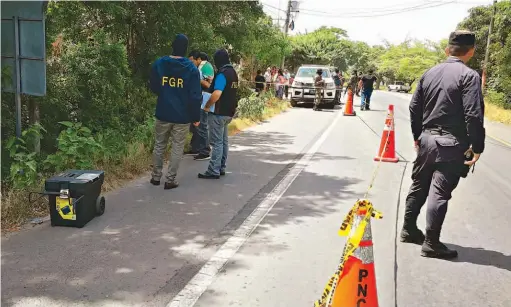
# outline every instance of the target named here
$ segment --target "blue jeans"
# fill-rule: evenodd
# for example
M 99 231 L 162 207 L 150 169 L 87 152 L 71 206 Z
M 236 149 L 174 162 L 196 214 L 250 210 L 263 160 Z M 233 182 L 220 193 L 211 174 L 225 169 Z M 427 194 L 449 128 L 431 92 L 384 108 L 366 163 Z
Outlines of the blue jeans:
M 370 100 L 373 90 L 372 88 L 368 89 L 363 89 L 361 92 L 361 109 L 364 109 L 366 104 L 368 108 L 370 105 Z
M 278 86 L 276 93 L 276 97 L 280 99 L 282 99 L 283 98 L 284 88 L 283 86 Z
M 210 140 L 212 147 L 211 157 L 209 165 L 206 174 L 213 175 L 220 175 L 220 171 L 225 171 L 226 167 L 226 162 L 228 154 L 228 126 L 232 119 L 232 117 L 218 115 L 210 113 L 208 116 L 209 132 Z

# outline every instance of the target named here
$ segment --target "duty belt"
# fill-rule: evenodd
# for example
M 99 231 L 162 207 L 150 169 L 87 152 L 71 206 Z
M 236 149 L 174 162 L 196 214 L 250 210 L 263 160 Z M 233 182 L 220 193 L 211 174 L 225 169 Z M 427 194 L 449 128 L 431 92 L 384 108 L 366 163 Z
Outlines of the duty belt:
M 432 128 L 424 128 L 423 132 L 424 131 L 427 132 L 433 135 L 449 135 L 456 136 L 456 135 L 453 131 L 453 129 L 446 129 L 442 127 L 434 127 Z

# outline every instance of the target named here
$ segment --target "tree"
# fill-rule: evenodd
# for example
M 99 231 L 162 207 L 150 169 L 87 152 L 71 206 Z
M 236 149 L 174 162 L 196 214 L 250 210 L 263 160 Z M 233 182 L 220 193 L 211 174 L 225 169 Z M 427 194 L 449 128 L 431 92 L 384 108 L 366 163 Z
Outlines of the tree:
M 322 27 L 311 33 L 297 35 L 291 38 L 291 42 L 293 50 L 291 56 L 288 60 L 288 65 L 293 69 L 297 69 L 300 65 L 307 64 L 311 64 L 334 65 L 334 62 L 342 65 L 341 69 L 345 68 L 344 62 L 346 49 L 352 46 L 345 40 L 346 36 L 346 31 L 339 28 L 332 28 Z
M 487 64 L 487 81 L 488 89 L 497 93 L 498 101 L 493 101 L 505 107 L 511 107 L 511 2 L 507 1 L 501 1 L 496 4 L 497 6 L 494 23 L 494 27 L 491 38 L 491 44 L 489 48 L 489 61 Z M 474 57 L 467 64 L 479 72 L 481 72 L 483 67 L 486 47 L 492 10 L 492 6 L 479 6 L 469 10 L 469 16 L 458 24 L 458 29 L 463 29 L 475 32 L 476 36 L 476 51 Z
M 379 57 L 378 64 L 378 69 L 380 74 L 391 81 L 403 81 L 411 84 L 416 80 L 428 69 L 437 64 L 440 60 L 439 51 L 440 47 L 436 46 L 433 48 L 424 43 L 417 41 L 409 41 L 396 45 L 392 45 Z

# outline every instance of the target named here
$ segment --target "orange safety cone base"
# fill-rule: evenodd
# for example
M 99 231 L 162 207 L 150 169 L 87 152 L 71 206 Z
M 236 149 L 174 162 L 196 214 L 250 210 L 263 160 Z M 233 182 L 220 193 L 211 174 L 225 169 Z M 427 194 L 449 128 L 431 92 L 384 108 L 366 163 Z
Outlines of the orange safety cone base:
M 347 98 L 343 114 L 345 116 L 355 116 L 356 114 L 353 107 L 353 99 L 354 95 L 350 88 L 349 90 Z
M 380 146 L 374 161 L 390 162 L 395 163 L 399 161 L 399 159 L 396 155 L 395 146 L 395 141 L 394 120 L 393 116 L 394 112 L 394 106 L 389 104 L 389 109 L 387 117 L 385 121 L 385 127 L 382 134 Z
M 376 157 L 375 156 L 374 161 L 378 161 L 379 162 L 381 158 L 382 163 L 383 162 L 389 162 L 396 163 L 400 160 L 399 159 L 398 157 L 390 158 L 386 158 Z
M 378 301 L 376 283 L 375 270 L 374 263 L 366 264 L 356 257 L 350 256 L 346 262 L 344 270 L 338 283 L 336 288 L 332 302 L 332 307 L 378 307 Z

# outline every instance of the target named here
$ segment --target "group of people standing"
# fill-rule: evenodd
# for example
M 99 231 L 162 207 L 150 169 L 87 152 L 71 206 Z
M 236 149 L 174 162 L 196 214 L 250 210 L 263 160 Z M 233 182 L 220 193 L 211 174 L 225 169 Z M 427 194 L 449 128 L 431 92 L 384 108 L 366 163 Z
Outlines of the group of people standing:
M 269 91 L 274 90 L 275 94 L 279 99 L 283 99 L 283 97 L 288 97 L 289 88 L 293 81 L 293 77 L 287 69 L 279 69 L 275 66 L 271 67 L 268 67 L 266 71 L 263 75 L 261 70 L 258 70 L 255 80 L 256 86 L 256 92 Z
M 351 78 L 349 80 L 344 94 L 353 95 L 361 96 L 361 110 L 370 110 L 370 101 L 374 87 L 374 83 L 377 79 L 374 74 L 374 70 L 369 69 L 367 74 L 359 75 L 358 70 L 353 70 Z M 321 89 L 325 87 L 325 83 L 322 76 L 323 74 L 323 69 L 317 69 L 316 76 L 314 79 L 314 84 L 316 88 L 321 90 L 316 90 L 316 96 L 313 110 L 319 110 L 319 108 L 323 94 Z M 342 91 L 345 79 L 340 70 L 336 68 L 332 76 L 336 88 L 335 99 L 335 103 L 339 105 L 342 95 Z
M 160 185 L 164 158 L 169 139 L 171 140 L 171 152 L 168 170 L 165 178 L 164 189 L 172 189 L 179 186 L 176 177 L 179 166 L 183 156 L 187 133 L 191 130 L 193 134 L 191 143 L 192 151 L 186 154 L 195 154 L 195 160 L 211 160 L 206 171 L 197 175 L 202 179 L 217 179 L 226 174 L 226 165 L 228 153 L 228 125 L 231 121 L 236 111 L 237 105 L 238 76 L 230 61 L 228 53 L 225 49 L 218 49 L 213 56 L 214 64 L 217 69 L 216 73 L 206 53 L 197 51 L 191 51 L 186 58 L 188 46 L 188 37 L 182 34 L 178 34 L 172 44 L 172 55 L 159 58 L 153 65 L 150 80 L 150 89 L 158 96 L 155 114 L 156 119 L 155 128 L 155 142 L 153 154 L 153 169 L 150 182 L 154 185 Z

